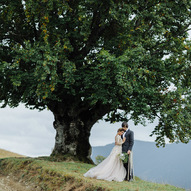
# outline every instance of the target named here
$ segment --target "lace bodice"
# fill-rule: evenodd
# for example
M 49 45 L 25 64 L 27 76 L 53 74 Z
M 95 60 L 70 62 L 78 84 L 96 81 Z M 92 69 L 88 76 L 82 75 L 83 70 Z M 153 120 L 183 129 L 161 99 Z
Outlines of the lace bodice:
M 120 135 L 116 135 L 115 140 L 116 144 L 118 145 L 122 145 L 123 143 L 123 141 Z

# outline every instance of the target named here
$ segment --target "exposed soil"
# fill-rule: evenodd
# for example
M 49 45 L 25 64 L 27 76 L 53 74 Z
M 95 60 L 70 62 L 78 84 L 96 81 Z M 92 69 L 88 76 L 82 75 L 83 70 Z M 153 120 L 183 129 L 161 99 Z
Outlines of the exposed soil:
M 17 181 L 16 181 L 12 178 L 9 176 L 4 176 L 0 175 L 0 191 L 37 191 L 38 189 L 39 188 L 35 188 L 30 185 L 27 185 L 21 182 Z
M 38 188 L 33 187 L 35 186 L 28 185 L 25 183 L 17 181 L 12 177 L 10 176 L 3 176 L 1 173 L 0 176 L 0 191 L 38 191 Z M 22 157 L 24 156 L 16 153 L 15 153 L 2 149 L 0 149 L 0 158 L 15 157 Z

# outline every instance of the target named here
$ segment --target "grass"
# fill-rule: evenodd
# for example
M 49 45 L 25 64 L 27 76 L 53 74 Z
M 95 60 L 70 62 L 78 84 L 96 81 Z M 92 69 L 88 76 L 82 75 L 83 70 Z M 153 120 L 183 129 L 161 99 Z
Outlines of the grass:
M 25 156 L 15 153 L 2 149 L 0 149 L 0 158 L 14 157 L 23 157 Z
M 102 180 L 99 180 L 88 178 L 83 177 L 83 174 L 95 165 L 93 165 L 77 162 L 68 161 L 62 162 L 57 162 L 51 161 L 51 158 L 47 157 L 41 158 L 12 158 L 0 159 L 0 165 L 1 173 L 5 175 L 11 175 L 17 178 L 18 181 L 25 182 L 32 185 L 36 186 L 36 190 L 55 191 L 90 191 L 183 191 L 184 189 L 165 184 L 159 184 L 141 180 L 137 177 L 135 177 L 135 181 L 131 182 L 113 182 L 115 181 L 110 182 Z

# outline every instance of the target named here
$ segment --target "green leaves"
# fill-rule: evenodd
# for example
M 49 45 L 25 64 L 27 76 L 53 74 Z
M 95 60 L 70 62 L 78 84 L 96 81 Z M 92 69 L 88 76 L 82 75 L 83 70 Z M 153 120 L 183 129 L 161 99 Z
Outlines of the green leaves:
M 153 132 L 157 137 L 158 145 L 164 145 L 164 137 L 170 138 L 171 142 L 178 141 L 187 142 L 190 138 L 190 123 L 191 85 L 190 40 L 187 35 L 191 21 L 190 12 L 190 1 L 157 1 L 103 1 L 99 0 L 75 1 L 48 0 L 39 1 L 25 0 L 27 1 L 0 2 L 0 80 L 1 101 L 6 105 L 16 106 L 22 101 L 28 106 L 41 109 L 47 106 L 61 104 L 70 111 L 70 105 L 77 113 L 83 111 L 92 111 L 99 120 L 101 114 L 109 113 L 107 120 L 112 122 L 132 119 L 136 123 L 145 123 L 145 119 L 152 121 L 157 117 L 160 122 Z M 95 109 L 99 106 L 99 112 Z

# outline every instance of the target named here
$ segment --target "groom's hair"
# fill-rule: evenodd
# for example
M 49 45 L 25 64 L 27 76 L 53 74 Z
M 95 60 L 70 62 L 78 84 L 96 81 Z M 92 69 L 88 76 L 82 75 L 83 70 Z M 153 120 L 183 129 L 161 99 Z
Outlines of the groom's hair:
M 128 128 L 128 123 L 127 122 L 123 122 L 122 125 L 122 127 L 124 127 Z

